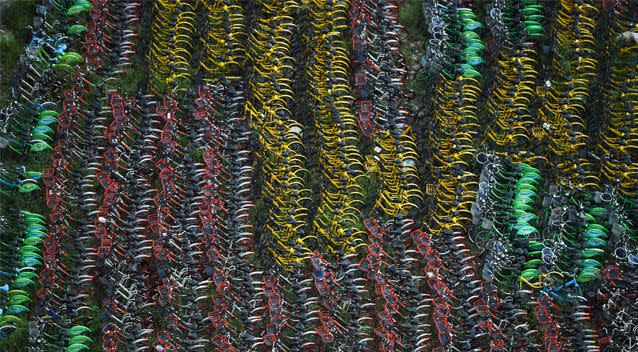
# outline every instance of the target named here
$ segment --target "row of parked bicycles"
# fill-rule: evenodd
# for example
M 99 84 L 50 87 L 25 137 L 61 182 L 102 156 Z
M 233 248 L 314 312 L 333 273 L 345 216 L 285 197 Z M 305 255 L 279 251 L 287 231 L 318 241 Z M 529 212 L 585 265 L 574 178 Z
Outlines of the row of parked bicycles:
M 154 6 L 155 17 L 152 26 L 152 42 L 148 54 L 148 67 L 152 74 L 151 89 L 158 92 L 163 91 L 166 87 L 177 90 L 186 90 L 193 77 L 191 63 L 195 49 L 194 37 L 197 32 L 197 19 L 196 8 L 200 2 L 196 1 L 157 1 Z
M 477 175 L 473 172 L 473 160 L 476 153 L 475 144 L 478 133 L 478 114 L 477 101 L 481 92 L 481 85 L 475 77 L 467 77 L 463 72 L 455 72 L 452 77 L 442 74 L 434 89 L 433 99 L 434 109 L 432 113 L 432 132 L 428 136 L 431 152 L 430 179 L 434 180 L 429 193 L 434 195 L 435 211 L 431 214 L 432 218 L 430 228 L 438 234 L 444 231 L 456 231 L 465 232 L 465 223 L 472 219 L 469 210 L 475 196 Z M 445 19 L 440 19 L 448 26 L 462 27 L 463 20 L 460 11 L 467 12 L 467 9 L 460 9 L 457 4 L 449 4 Z M 457 36 L 448 38 L 445 45 L 459 49 L 466 47 L 467 42 Z M 445 6 L 437 3 L 435 7 Z M 431 33 L 436 33 L 432 26 Z M 474 33 L 477 28 L 468 32 Z
M 305 73 L 309 83 L 308 98 L 309 108 L 312 112 L 312 120 L 319 142 L 318 166 L 321 170 L 319 201 L 314 217 L 311 231 L 317 237 L 318 245 L 315 249 L 321 248 L 328 258 L 340 251 L 350 254 L 363 244 L 363 234 L 360 224 L 363 190 L 360 182 L 364 173 L 363 159 L 358 147 L 358 122 L 353 110 L 354 100 L 350 83 L 350 66 L 349 53 L 346 43 L 345 29 L 349 28 L 347 3 L 314 1 L 309 4 L 307 25 L 312 33 L 305 38 L 308 55 Z
M 294 114 L 293 104 L 296 97 L 291 87 L 296 63 L 292 53 L 297 25 L 294 20 L 295 13 L 299 8 L 299 3 L 295 1 L 285 2 L 266 1 L 255 4 L 257 16 L 247 42 L 246 55 L 254 72 L 247 82 L 246 117 L 256 134 L 259 150 L 256 155 L 260 160 L 263 171 L 263 200 L 267 210 L 266 219 L 263 225 L 262 241 L 276 263 L 286 266 L 302 262 L 306 253 L 310 252 L 312 236 L 306 223 L 309 215 L 307 205 L 312 195 L 305 182 L 308 171 L 305 167 L 306 158 L 304 154 L 304 126 Z
M 544 131 L 543 126 L 536 126 L 536 121 L 532 115 L 534 98 L 537 93 L 537 83 L 540 77 L 538 72 L 541 44 L 539 36 L 512 25 L 512 23 L 525 23 L 530 20 L 531 15 L 535 22 L 543 19 L 542 13 L 537 13 L 526 15 L 506 6 L 505 2 L 495 2 L 490 11 L 490 16 L 486 19 L 491 31 L 494 35 L 499 52 L 495 69 L 494 88 L 488 99 L 487 106 L 492 123 L 487 127 L 486 140 L 494 149 L 501 152 L 516 161 L 521 161 L 538 166 L 547 160 L 543 154 L 535 154 L 535 141 L 543 135 Z M 508 24 L 505 18 L 511 18 L 513 22 Z M 535 9 L 540 5 L 531 4 Z
M 386 216 L 405 215 L 417 208 L 417 204 L 423 199 L 419 186 L 415 137 L 409 122 L 409 114 L 404 105 L 405 99 L 403 86 L 407 72 L 405 61 L 400 52 L 400 44 L 398 37 L 401 26 L 398 22 L 399 3 L 395 1 L 379 3 L 372 1 L 354 1 L 350 11 L 352 27 L 353 64 L 355 91 L 355 112 L 358 116 L 360 129 L 365 136 L 372 139 L 374 145 L 372 155 L 375 167 L 379 173 L 380 184 L 379 197 L 375 204 L 375 208 Z
M 52 227 L 46 216 L 42 214 L 42 202 L 37 201 L 45 186 L 48 174 L 43 170 L 31 169 L 42 167 L 48 159 L 40 153 L 51 150 L 56 128 L 60 123 L 59 103 L 51 97 L 56 95 L 48 91 L 48 85 L 58 83 L 68 78 L 71 67 L 84 61 L 79 52 L 82 47 L 80 37 L 86 30 L 83 14 L 88 13 L 93 5 L 84 1 L 77 1 L 68 7 L 48 1 L 37 8 L 32 38 L 18 64 L 17 75 L 9 95 L 9 106 L 2 109 L 1 132 L 0 139 L 5 150 L 3 156 L 14 155 L 20 156 L 21 160 L 1 159 L 0 166 L 2 177 L 2 208 L 0 212 L 2 234 L 2 285 L 0 289 L 0 337 L 4 338 L 20 329 L 25 329 L 33 308 L 31 303 L 38 300 L 37 294 L 52 246 L 49 236 Z M 53 19 L 63 15 L 69 20 L 62 24 Z M 82 333 L 74 328 L 75 341 L 80 341 Z
M 617 55 L 617 59 L 609 66 L 610 74 L 608 84 L 605 88 L 605 98 L 609 103 L 606 107 L 605 114 L 610 121 L 597 144 L 597 154 L 600 158 L 600 169 L 601 181 L 608 183 L 617 183 L 624 194 L 635 199 L 636 193 L 636 163 L 633 157 L 636 153 L 635 146 L 631 141 L 635 140 L 636 132 L 635 118 L 638 107 L 634 99 L 638 85 L 636 81 L 636 76 L 632 69 L 636 64 L 636 52 L 638 48 L 638 43 L 634 40 L 627 38 L 628 33 L 634 33 L 636 28 L 634 12 L 629 4 L 622 4 L 626 6 L 610 21 L 610 38 L 614 44 L 606 47 L 604 52 L 610 55 Z
M 635 5 L 625 1 L 599 3 L 565 0 L 555 4 L 530 0 L 495 0 L 488 3 L 484 20 L 475 4 L 454 0 L 423 0 L 423 29 L 427 32 L 419 74 L 430 78 L 433 88 L 425 103 L 434 107 L 422 117 L 406 106 L 413 95 L 406 88 L 411 66 L 402 49 L 401 2 L 361 0 L 85 1 L 43 1 L 36 18 L 41 22 L 23 60 L 10 109 L 3 109 L 0 234 L 0 345 L 9 335 L 22 336 L 27 351 L 165 351 L 332 350 L 355 351 L 617 351 L 635 349 L 637 250 L 633 113 L 635 109 Z M 125 89 L 129 73 L 140 65 L 148 66 L 137 93 Z M 600 132 L 594 132 L 592 114 L 600 114 Z M 375 181 L 380 189 L 366 188 L 366 179 Z M 604 37 L 592 34 L 605 27 Z
M 590 82 L 595 77 L 598 63 L 595 54 L 594 36 L 596 25 L 595 19 L 599 17 L 598 9 L 593 6 L 593 2 L 565 3 L 558 11 L 554 25 L 555 35 L 555 47 L 560 49 L 552 62 L 552 68 L 556 74 L 546 84 L 547 88 L 543 95 L 542 106 L 539 110 L 539 117 L 547 134 L 547 146 L 550 152 L 549 157 L 556 162 L 562 176 L 571 181 L 575 186 L 590 189 L 599 183 L 592 170 L 592 165 L 585 155 L 589 139 L 586 133 L 585 109 L 590 95 Z

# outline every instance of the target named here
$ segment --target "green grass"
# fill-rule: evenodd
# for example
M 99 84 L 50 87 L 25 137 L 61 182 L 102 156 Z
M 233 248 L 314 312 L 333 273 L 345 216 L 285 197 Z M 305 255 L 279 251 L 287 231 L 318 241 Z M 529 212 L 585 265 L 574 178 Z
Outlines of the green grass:
M 32 22 L 35 11 L 35 2 L 31 0 L 12 0 L 0 7 L 0 53 L 2 53 L 0 60 L 0 107 L 6 105 L 6 99 L 16 65 L 25 46 L 29 42 L 31 35 L 31 29 L 28 27 Z
M 424 23 L 425 23 L 422 11 L 422 0 L 406 0 L 401 7 L 399 13 L 399 17 L 400 21 L 404 26 L 409 35 L 417 35 L 421 34 L 424 29 Z
M 25 319 L 14 327 L 18 328 L 10 335 L 5 338 L 0 339 L 0 351 L 5 352 L 22 352 L 26 350 L 26 346 L 28 337 L 28 327 Z
M 422 0 L 406 0 L 402 5 L 399 11 L 399 18 L 400 22 L 404 27 L 404 32 L 407 38 L 402 38 L 401 52 L 405 59 L 409 69 L 414 72 L 414 75 L 410 74 L 406 82 L 406 88 L 415 93 L 415 99 L 409 102 L 410 107 L 415 110 L 418 110 L 423 95 L 427 90 L 427 85 L 430 79 L 426 78 L 420 69 L 420 61 L 423 54 L 422 43 L 430 37 L 427 31 L 427 25 L 422 10 Z
M 27 26 L 31 24 L 35 13 L 35 2 L 31 0 L 14 0 L 9 2 L 0 9 L 0 24 L 2 28 L 12 33 L 16 37 L 19 42 L 26 43 L 31 38 L 31 31 Z
M 122 92 L 129 95 L 135 95 L 145 82 L 148 78 L 146 75 L 145 69 L 146 69 L 144 56 L 136 55 L 131 59 L 132 66 L 128 67 L 123 74 L 122 79 L 117 81 L 117 84 L 121 84 Z
M 11 32 L 5 32 L 0 35 L 0 51 L 2 54 L 2 58 L 0 61 L 0 69 L 1 73 L 0 77 L 0 106 L 4 106 L 6 98 L 9 93 L 9 90 L 12 79 L 13 68 L 19 59 L 24 47 L 22 43 L 17 42 L 15 38 Z
M 359 184 L 363 191 L 364 196 L 362 200 L 363 203 L 360 208 L 361 212 L 364 217 L 368 217 L 373 210 L 377 199 L 378 198 L 381 185 L 378 175 L 366 175 L 359 178 Z

